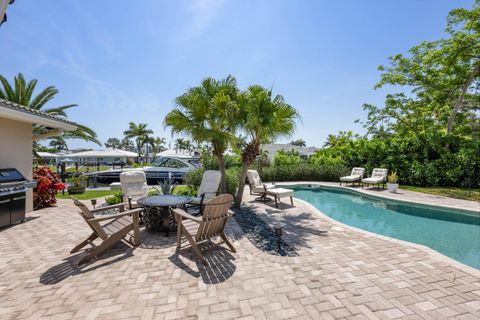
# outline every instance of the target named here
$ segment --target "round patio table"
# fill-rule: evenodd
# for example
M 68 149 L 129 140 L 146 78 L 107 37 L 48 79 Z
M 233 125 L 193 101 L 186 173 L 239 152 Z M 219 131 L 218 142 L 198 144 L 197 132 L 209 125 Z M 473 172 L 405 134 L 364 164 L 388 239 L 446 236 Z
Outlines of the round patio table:
M 143 214 L 144 224 L 147 230 L 159 232 L 165 232 L 166 236 L 169 236 L 169 232 L 174 230 L 176 226 L 174 217 L 172 213 L 171 208 L 182 206 L 191 202 L 192 198 L 187 196 L 169 195 L 158 195 L 154 196 L 144 197 L 137 200 L 137 203 L 146 209 Z

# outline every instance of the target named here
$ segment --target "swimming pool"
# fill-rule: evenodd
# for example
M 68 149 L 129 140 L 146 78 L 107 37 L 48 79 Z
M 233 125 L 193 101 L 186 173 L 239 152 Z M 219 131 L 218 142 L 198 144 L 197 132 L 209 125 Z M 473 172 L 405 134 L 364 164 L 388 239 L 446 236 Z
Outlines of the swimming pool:
M 341 189 L 301 186 L 288 186 L 295 191 L 295 197 L 306 201 L 313 205 L 326 215 L 336 220 L 351 226 L 379 234 L 427 246 L 445 255 L 470 266 L 480 269 L 480 214 L 451 211 L 424 206 L 419 206 L 361 195 L 357 192 Z

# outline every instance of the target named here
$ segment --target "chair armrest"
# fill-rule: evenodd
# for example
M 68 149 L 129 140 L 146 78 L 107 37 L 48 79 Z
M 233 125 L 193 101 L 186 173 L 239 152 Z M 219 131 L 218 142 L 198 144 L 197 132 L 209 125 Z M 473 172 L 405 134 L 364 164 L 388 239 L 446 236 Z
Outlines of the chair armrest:
M 122 202 L 122 203 L 114 205 L 112 205 L 104 207 L 93 209 L 89 211 L 92 213 L 96 213 L 108 210 L 115 209 L 119 209 L 121 213 L 122 212 L 124 211 L 126 204 Z
M 135 209 L 126 211 L 116 214 L 99 217 L 93 218 L 94 219 L 89 219 L 89 221 L 95 221 L 97 222 L 102 221 L 115 219 L 123 216 L 132 215 L 138 214 L 144 210 L 143 208 L 139 208 Z
M 176 216 L 180 216 L 180 217 L 188 219 L 196 222 L 199 223 L 202 221 L 202 218 L 191 215 L 184 211 L 185 210 L 180 209 L 176 208 L 178 209 L 174 209 L 173 211 Z

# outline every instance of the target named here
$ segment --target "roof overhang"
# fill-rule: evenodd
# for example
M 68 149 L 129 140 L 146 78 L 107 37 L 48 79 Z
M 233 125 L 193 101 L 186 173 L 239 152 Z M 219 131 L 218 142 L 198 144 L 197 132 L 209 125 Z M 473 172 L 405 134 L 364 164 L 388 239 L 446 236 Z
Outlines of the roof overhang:
M 64 131 L 73 131 L 78 128 L 73 124 L 58 120 L 46 117 L 21 110 L 13 109 L 5 107 L 0 104 L 0 118 L 4 118 L 12 120 L 34 124 L 42 125 L 49 128 L 56 129 L 57 132 Z

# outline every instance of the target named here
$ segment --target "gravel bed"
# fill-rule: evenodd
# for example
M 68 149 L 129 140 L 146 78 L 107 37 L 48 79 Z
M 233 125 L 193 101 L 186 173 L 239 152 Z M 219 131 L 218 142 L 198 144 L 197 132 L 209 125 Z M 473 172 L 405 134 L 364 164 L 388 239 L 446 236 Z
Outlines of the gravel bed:
M 298 256 L 297 252 L 282 239 L 280 239 L 280 246 L 278 243 L 278 239 L 272 226 L 267 225 L 262 219 L 257 216 L 254 210 L 248 207 L 243 207 L 240 209 L 234 209 L 234 216 L 236 220 L 241 227 L 247 238 L 259 249 L 273 255 L 286 256 Z

